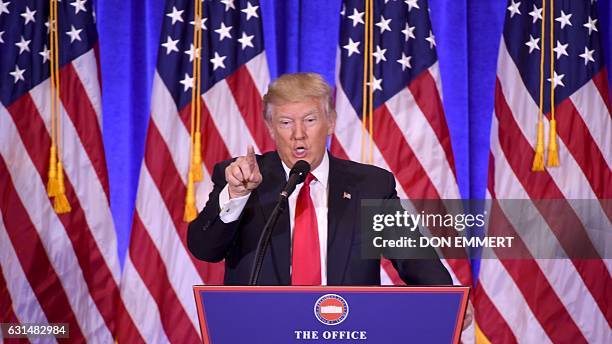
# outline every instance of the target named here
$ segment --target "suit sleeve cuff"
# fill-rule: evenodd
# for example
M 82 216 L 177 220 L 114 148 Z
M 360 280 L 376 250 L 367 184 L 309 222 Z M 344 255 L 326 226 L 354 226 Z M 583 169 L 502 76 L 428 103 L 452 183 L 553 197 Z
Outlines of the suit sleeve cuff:
M 236 221 L 240 216 L 250 196 L 250 193 L 244 196 L 239 197 L 230 199 L 229 194 L 229 188 L 227 183 L 219 195 L 220 218 L 223 223 L 228 223 Z

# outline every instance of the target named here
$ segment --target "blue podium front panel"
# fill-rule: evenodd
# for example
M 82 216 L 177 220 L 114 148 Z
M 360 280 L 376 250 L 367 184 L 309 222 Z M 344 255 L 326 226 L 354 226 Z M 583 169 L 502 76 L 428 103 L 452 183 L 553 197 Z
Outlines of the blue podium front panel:
M 194 286 L 204 343 L 218 344 L 232 343 L 292 343 L 296 342 L 393 343 L 455 343 L 459 340 L 461 322 L 467 302 L 468 287 L 248 287 Z

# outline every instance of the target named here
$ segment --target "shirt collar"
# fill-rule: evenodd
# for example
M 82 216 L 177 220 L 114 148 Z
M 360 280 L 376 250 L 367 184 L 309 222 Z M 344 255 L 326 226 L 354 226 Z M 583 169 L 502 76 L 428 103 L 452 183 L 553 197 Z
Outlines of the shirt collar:
M 318 167 L 314 170 L 310 171 L 317 180 L 317 181 L 321 182 L 323 186 L 327 187 L 328 178 L 329 174 L 329 159 L 327 150 L 326 149 L 322 160 Z M 285 173 L 286 178 L 288 177 L 290 172 L 290 168 L 281 160 Z

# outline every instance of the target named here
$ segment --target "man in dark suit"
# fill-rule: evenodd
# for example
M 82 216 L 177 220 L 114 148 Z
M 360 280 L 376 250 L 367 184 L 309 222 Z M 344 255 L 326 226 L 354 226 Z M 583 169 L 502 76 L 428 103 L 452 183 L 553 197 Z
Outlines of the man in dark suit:
M 362 199 L 396 199 L 395 180 L 391 173 L 383 169 L 333 157 L 326 150 L 326 138 L 333 133 L 336 115 L 333 109 L 330 88 L 320 75 L 310 73 L 286 74 L 273 82 L 264 98 L 264 118 L 278 149 L 256 157 L 252 147 L 248 148 L 247 155 L 216 164 L 212 177 L 214 186 L 206 206 L 188 228 L 188 246 L 193 255 L 199 259 L 211 262 L 226 261 L 225 284 L 248 284 L 256 248 L 264 225 L 276 203 L 289 171 L 298 160 L 305 160 L 311 164 L 311 174 L 288 199 L 288 209 L 280 217 L 273 231 L 270 246 L 264 258 L 258 284 L 265 285 L 380 285 L 380 260 L 361 258 L 360 205 Z M 402 279 L 410 285 L 452 285 L 449 274 L 439 260 L 391 260 Z

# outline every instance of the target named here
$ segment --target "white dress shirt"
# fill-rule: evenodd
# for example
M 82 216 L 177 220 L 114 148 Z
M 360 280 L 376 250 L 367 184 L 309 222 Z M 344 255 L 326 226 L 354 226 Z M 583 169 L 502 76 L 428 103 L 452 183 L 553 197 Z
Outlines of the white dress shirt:
M 320 250 L 321 276 L 322 285 L 327 285 L 327 253 L 328 219 L 327 215 L 328 211 L 328 187 L 329 165 L 329 158 L 326 151 L 319 166 L 311 172 L 316 179 L 311 182 L 310 187 L 310 193 L 315 209 L 317 221 Z M 219 195 L 220 219 L 225 223 L 229 223 L 237 220 L 242 212 L 251 194 L 232 199 L 229 198 L 229 188 L 227 184 Z M 293 240 L 293 235 L 295 223 L 295 211 L 297 198 L 304 183 L 300 183 L 288 199 L 289 209 L 291 240 Z M 282 162 L 286 178 L 288 178 L 290 169 Z

